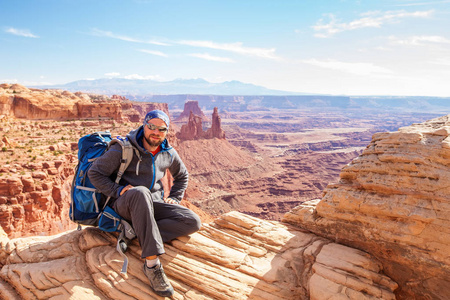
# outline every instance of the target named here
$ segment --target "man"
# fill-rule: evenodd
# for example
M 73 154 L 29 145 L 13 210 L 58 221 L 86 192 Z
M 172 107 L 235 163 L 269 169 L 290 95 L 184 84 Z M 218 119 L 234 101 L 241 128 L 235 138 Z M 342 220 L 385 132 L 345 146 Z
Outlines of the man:
M 158 256 L 165 253 L 163 243 L 172 240 L 177 237 L 190 234 L 199 230 L 201 225 L 199 217 L 192 211 L 178 204 L 182 200 L 188 181 L 188 172 L 178 154 L 169 144 L 166 138 L 170 123 L 169 118 L 162 110 L 152 110 L 146 116 L 142 126 L 131 132 L 126 136 L 136 150 L 133 159 L 118 185 L 110 178 L 115 178 L 122 158 L 122 147 L 116 143 L 103 155 L 94 162 L 88 174 L 93 185 L 105 195 L 112 197 L 111 207 L 122 217 L 131 222 L 138 238 L 142 251 L 141 257 L 145 258 L 144 267 L 144 272 L 149 279 L 151 288 L 159 295 L 168 297 L 173 294 L 173 288 L 167 278 L 160 262 Z M 173 176 L 174 182 L 167 198 L 164 192 L 161 180 L 167 169 Z

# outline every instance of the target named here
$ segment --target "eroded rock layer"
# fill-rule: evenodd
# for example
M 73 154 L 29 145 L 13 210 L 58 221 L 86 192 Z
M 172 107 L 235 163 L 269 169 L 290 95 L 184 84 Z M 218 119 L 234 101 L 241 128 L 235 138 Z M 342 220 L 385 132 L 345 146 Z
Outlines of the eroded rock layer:
M 367 251 L 382 261 L 387 274 L 401 285 L 397 293 L 403 299 L 450 299 L 450 128 L 450 114 L 424 123 L 402 128 L 397 132 L 374 134 L 372 141 L 359 157 L 341 171 L 339 183 L 327 186 L 321 201 L 311 201 L 296 208 L 285 216 L 284 221 L 299 225 L 320 235 L 341 243 Z
M 190 118 L 191 113 L 199 117 L 202 121 L 207 122 L 209 122 L 209 120 L 205 114 L 203 112 L 199 106 L 198 101 L 186 100 L 184 104 L 184 109 L 182 113 L 176 118 L 175 122 L 187 122 Z
M 166 272 L 175 290 L 174 299 L 274 299 L 326 299 L 332 297 L 341 297 L 347 299 L 393 299 L 397 284 L 383 274 L 382 266 L 376 259 L 364 252 L 334 243 L 326 239 L 281 223 L 265 221 L 232 211 L 212 223 L 203 225 L 201 230 L 189 237 L 182 237 L 165 245 L 166 253 L 161 258 Z M 127 276 L 120 273 L 122 258 L 115 249 L 115 240 L 113 236 L 93 228 L 87 228 L 81 231 L 74 231 L 51 237 L 39 237 L 10 240 L 4 235 L 0 240 L 0 260 L 2 267 L 0 274 L 0 297 L 8 299 L 92 299 L 159 299 L 151 290 L 142 269 L 143 262 L 140 258 L 140 251 L 135 240 L 128 255 L 130 262 Z
M 0 119 L 4 117 L 9 117 L 32 120 L 58 120 L 81 119 L 112 119 L 117 121 L 126 120 L 133 122 L 140 122 L 147 112 L 154 109 L 159 109 L 168 113 L 168 107 L 166 103 L 160 103 L 132 102 L 122 96 L 114 95 L 111 98 L 104 95 L 87 94 L 79 92 L 72 93 L 67 91 L 47 89 L 43 90 L 37 89 L 30 89 L 18 84 L 0 84 Z
M 50 157 L 47 161 L 16 164 L 8 164 L 0 167 L 0 174 L 5 175 L 0 178 L 0 225 L 11 238 L 27 235 L 56 234 L 75 227 L 67 216 L 70 204 L 68 200 L 74 171 L 73 167 L 75 158 L 71 153 L 57 157 Z M 69 153 L 71 144 L 62 143 L 59 145 L 55 145 L 53 149 L 63 149 Z
M 183 125 L 182 126 L 179 132 L 176 137 L 182 141 L 188 140 L 209 139 L 217 138 L 220 139 L 225 139 L 225 133 L 221 127 L 221 119 L 218 113 L 217 107 L 215 107 L 212 116 L 212 127 L 203 132 L 203 124 L 202 117 L 193 113 L 193 111 L 190 112 L 187 124 Z

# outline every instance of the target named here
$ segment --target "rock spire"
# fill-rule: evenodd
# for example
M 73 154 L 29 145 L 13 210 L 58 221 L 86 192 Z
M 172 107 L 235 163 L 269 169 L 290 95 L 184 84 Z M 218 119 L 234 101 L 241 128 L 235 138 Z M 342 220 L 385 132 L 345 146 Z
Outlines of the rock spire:
M 182 125 L 180 132 L 177 134 L 177 138 L 181 140 L 181 141 L 186 140 L 211 139 L 216 138 L 221 139 L 225 139 L 225 133 L 221 127 L 221 120 L 218 111 L 217 107 L 215 107 L 212 116 L 212 126 L 207 130 L 203 132 L 203 126 L 202 117 L 194 114 L 193 111 L 190 111 L 189 119 L 187 124 Z

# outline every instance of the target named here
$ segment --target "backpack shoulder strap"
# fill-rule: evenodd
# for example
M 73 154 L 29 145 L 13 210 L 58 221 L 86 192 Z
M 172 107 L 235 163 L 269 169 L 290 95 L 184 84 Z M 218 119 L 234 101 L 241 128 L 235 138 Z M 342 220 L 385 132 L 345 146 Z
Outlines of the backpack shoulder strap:
M 134 148 L 128 140 L 126 139 L 113 138 L 108 144 L 108 150 L 113 144 L 118 143 L 121 145 L 122 149 L 122 155 L 121 162 L 117 175 L 115 182 L 115 183 L 119 183 L 126 169 L 127 169 L 131 162 L 133 157 L 133 150 Z M 111 197 L 109 196 L 106 200 L 102 210 L 104 210 L 107 205 L 108 204 Z
M 123 139 L 113 138 L 109 143 L 108 147 L 112 147 L 110 146 L 115 143 L 119 143 L 121 145 L 122 149 L 122 157 L 120 166 L 117 175 L 115 182 L 118 183 L 126 170 L 130 164 L 133 158 L 133 147 L 127 138 L 122 140 Z

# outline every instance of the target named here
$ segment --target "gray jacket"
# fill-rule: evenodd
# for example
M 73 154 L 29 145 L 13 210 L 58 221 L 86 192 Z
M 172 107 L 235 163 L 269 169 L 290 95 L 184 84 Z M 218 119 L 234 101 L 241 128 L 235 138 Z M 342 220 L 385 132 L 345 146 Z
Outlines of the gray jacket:
M 126 136 L 136 150 L 132 162 L 124 173 L 118 185 L 114 181 L 121 162 L 122 154 L 122 147 L 117 143 L 113 144 L 109 150 L 95 161 L 88 172 L 88 175 L 93 185 L 105 195 L 112 197 L 112 201 L 119 196 L 121 190 L 127 185 L 148 187 L 151 190 L 153 201 L 162 201 L 164 194 L 161 179 L 168 168 L 174 179 L 173 185 L 170 192 L 170 198 L 181 201 L 188 183 L 188 172 L 184 164 L 175 149 L 171 147 L 166 138 L 161 145 L 161 151 L 154 156 L 149 152 L 143 148 L 142 140 L 143 136 L 143 125 L 131 132 Z

